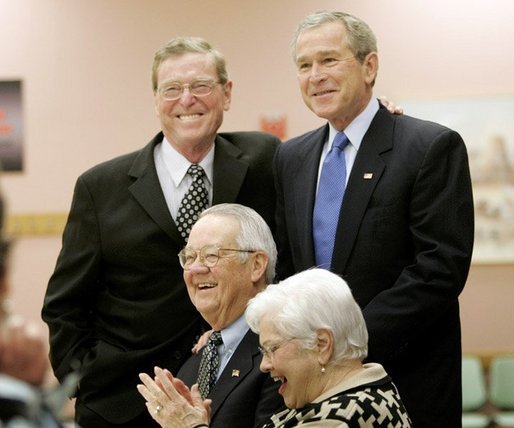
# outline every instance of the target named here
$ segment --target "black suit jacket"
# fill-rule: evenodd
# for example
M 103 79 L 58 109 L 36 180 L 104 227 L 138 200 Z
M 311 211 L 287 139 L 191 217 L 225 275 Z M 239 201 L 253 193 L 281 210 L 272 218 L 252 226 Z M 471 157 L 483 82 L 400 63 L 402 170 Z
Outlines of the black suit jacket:
M 364 137 L 353 166 L 340 212 L 333 258 L 333 271 L 343 276 L 363 310 L 369 333 L 369 360 L 381 363 L 393 378 L 416 427 L 461 426 L 461 342 L 458 297 L 466 281 L 472 252 L 474 222 L 471 184 L 465 145 L 457 133 L 440 125 L 404 116 L 393 116 L 382 107 L 377 113 Z M 328 134 L 328 125 L 283 143 L 277 152 L 274 167 L 277 195 L 277 236 L 279 251 L 279 274 L 282 278 L 315 265 L 312 231 L 312 217 L 320 155 Z
M 279 383 L 275 382 L 269 375 L 260 371 L 259 366 L 263 356 L 258 349 L 258 336 L 249 330 L 238 346 L 209 395 L 212 400 L 211 428 L 239 427 L 244 428 L 261 427 L 277 409 L 284 406 L 283 398 L 277 392 Z M 177 377 L 182 380 L 189 386 L 196 384 L 202 352 L 199 353 L 190 357 L 179 371 Z
M 53 368 L 59 380 L 79 366 L 83 376 L 77 396 L 81 403 L 112 423 L 123 423 L 146 411 L 144 400 L 137 391 L 138 372 L 152 372 L 155 365 L 168 368 L 175 374 L 188 355 L 203 322 L 188 297 L 177 255 L 184 243 L 169 212 L 160 186 L 153 159 L 154 147 L 164 137 L 159 133 L 147 146 L 136 152 L 122 156 L 94 167 L 79 177 L 77 181 L 70 213 L 63 237 L 63 246 L 45 296 L 42 314 L 50 329 L 50 355 Z M 216 137 L 213 184 L 213 203 L 234 202 L 253 207 L 273 228 L 274 194 L 271 164 L 279 140 L 269 135 L 255 132 L 220 134 Z

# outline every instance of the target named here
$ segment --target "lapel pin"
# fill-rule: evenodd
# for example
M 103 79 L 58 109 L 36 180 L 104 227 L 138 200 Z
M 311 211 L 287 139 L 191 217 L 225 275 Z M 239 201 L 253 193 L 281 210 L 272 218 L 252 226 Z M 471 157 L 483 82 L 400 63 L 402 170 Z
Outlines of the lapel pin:
M 239 377 L 240 375 L 240 370 L 236 369 L 233 369 L 232 372 L 232 377 Z
M 364 173 L 363 178 L 366 180 L 368 180 L 372 179 L 373 175 L 373 173 L 371 173 L 367 172 L 369 173 Z

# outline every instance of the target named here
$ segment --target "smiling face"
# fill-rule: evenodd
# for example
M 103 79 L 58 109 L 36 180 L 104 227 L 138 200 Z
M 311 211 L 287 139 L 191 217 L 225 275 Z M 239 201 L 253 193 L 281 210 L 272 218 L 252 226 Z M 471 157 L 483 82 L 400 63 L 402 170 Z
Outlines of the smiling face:
M 231 324 L 244 313 L 248 300 L 256 295 L 265 285 L 264 276 L 266 265 L 263 253 L 249 253 L 247 261 L 241 262 L 240 253 L 232 251 L 228 252 L 220 251 L 221 256 L 216 265 L 210 268 L 206 266 L 197 258 L 188 270 L 184 270 L 184 278 L 191 301 L 206 320 L 215 330 L 219 330 Z M 240 249 L 236 240 L 239 232 L 239 223 L 235 218 L 224 216 L 218 216 L 213 214 L 200 218 L 194 225 L 189 236 L 187 248 L 198 251 L 205 246 L 216 246 L 221 248 Z
M 317 352 L 302 348 L 298 340 L 287 340 L 279 334 L 268 316 L 264 316 L 259 323 L 259 338 L 261 347 L 270 352 L 265 352 L 260 367 L 261 371 L 268 372 L 275 381 L 282 383 L 278 391 L 283 397 L 285 403 L 288 408 L 299 408 L 311 402 L 323 392 L 324 384 L 321 375 Z
M 375 78 L 378 67 L 378 59 L 376 52 L 372 52 L 365 57 L 362 64 L 357 60 L 346 42 L 346 31 L 342 23 L 336 22 L 331 22 L 305 31 L 298 37 L 296 45 L 296 62 L 300 87 L 305 104 L 318 116 L 328 120 L 337 130 L 343 130 L 358 114 L 364 110 L 372 95 L 372 84 Z
M 172 83 L 187 84 L 199 80 L 218 82 L 219 79 L 212 56 L 205 53 L 187 53 L 182 55 L 169 57 L 161 63 L 157 75 L 157 85 L 158 89 L 155 94 L 155 106 L 157 115 L 160 120 L 163 132 L 168 140 L 178 151 L 186 156 L 192 151 L 207 151 L 213 143 L 217 131 L 222 124 L 224 111 L 228 110 L 230 106 L 232 82 L 230 81 L 225 84 L 216 84 L 211 94 L 200 97 L 193 96 L 187 89 L 183 91 L 182 96 L 176 100 L 165 100 L 158 90 Z

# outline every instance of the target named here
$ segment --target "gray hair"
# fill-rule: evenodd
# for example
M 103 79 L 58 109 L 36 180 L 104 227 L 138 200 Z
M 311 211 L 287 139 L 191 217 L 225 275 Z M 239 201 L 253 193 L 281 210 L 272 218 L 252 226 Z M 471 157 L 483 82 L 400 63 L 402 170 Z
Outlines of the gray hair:
M 260 321 L 266 316 L 280 335 L 285 339 L 299 339 L 306 349 L 314 349 L 317 343 L 317 329 L 328 329 L 334 334 L 334 353 L 331 361 L 335 364 L 341 364 L 350 359 L 358 359 L 362 361 L 367 355 L 368 343 L 368 334 L 362 312 L 352 295 L 351 291 L 347 284 L 340 276 L 323 269 L 315 268 L 298 273 L 279 283 L 270 285 L 249 301 L 245 315 L 250 328 L 258 335 Z
M 240 230 L 236 241 L 240 249 L 264 251 L 268 257 L 268 262 L 266 270 L 266 282 L 271 283 L 275 276 L 275 269 L 277 257 L 277 251 L 271 230 L 262 217 L 254 209 L 238 204 L 225 203 L 215 205 L 205 210 L 200 214 L 199 219 L 211 215 L 234 218 L 239 222 Z M 248 253 L 239 253 L 243 261 L 247 259 Z
M 226 62 L 224 56 L 210 45 L 205 39 L 198 37 L 177 37 L 172 39 L 155 53 L 152 68 L 152 85 L 154 93 L 157 91 L 158 84 L 158 80 L 157 76 L 160 65 L 167 59 L 174 56 L 180 56 L 189 53 L 203 53 L 211 56 L 215 65 L 217 71 L 219 82 L 224 85 L 228 80 L 228 75 L 226 67 Z
M 362 64 L 366 56 L 371 52 L 377 52 L 377 43 L 376 38 L 371 29 L 365 22 L 358 18 L 349 14 L 342 12 L 319 11 L 308 16 L 298 25 L 291 46 L 293 59 L 296 63 L 296 48 L 298 39 L 302 33 L 309 30 L 323 25 L 327 23 L 338 22 L 342 23 L 347 33 L 347 41 L 348 46 L 358 61 Z

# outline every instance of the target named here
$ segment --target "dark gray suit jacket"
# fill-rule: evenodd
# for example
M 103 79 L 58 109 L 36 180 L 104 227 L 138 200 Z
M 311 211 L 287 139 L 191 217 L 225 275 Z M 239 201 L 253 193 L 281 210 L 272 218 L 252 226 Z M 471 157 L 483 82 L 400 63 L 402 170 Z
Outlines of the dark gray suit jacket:
M 262 356 L 258 348 L 258 336 L 249 330 L 238 346 L 211 392 L 208 398 L 212 399 L 212 408 L 210 428 L 221 428 L 234 427 L 249 428 L 262 426 L 276 410 L 284 406 L 283 398 L 277 392 L 279 384 L 272 379 L 269 374 L 261 372 L 259 368 Z M 179 371 L 177 377 L 182 380 L 189 386 L 193 385 L 197 380 L 202 351 L 190 357 Z
M 351 172 L 340 214 L 333 257 L 333 271 L 344 276 L 363 311 L 369 332 L 369 360 L 381 363 L 392 377 L 416 427 L 461 426 L 461 342 L 458 297 L 465 284 L 472 254 L 474 222 L 471 184 L 465 145 L 457 133 L 440 125 L 404 116 L 394 116 L 382 108 L 377 113 L 364 137 Z M 283 278 L 315 265 L 312 232 L 312 217 L 320 155 L 328 134 L 328 125 L 286 142 L 277 151 L 274 168 L 277 194 L 277 236 L 279 251 L 279 276 Z
M 78 397 L 81 403 L 112 423 L 123 423 L 146 411 L 144 400 L 136 389 L 139 372 L 153 372 L 154 365 L 164 367 L 175 373 L 189 355 L 203 321 L 191 303 L 185 287 L 177 255 L 185 244 L 169 212 L 158 179 L 153 158 L 154 146 L 164 138 L 159 133 L 147 146 L 140 150 L 103 163 L 82 174 L 77 181 L 70 213 L 63 237 L 63 246 L 46 293 L 42 314 L 50 329 L 50 353 L 52 365 L 59 380 L 75 368 L 80 368 L 82 375 Z M 267 134 L 252 132 L 218 134 L 216 138 L 213 185 L 213 203 L 234 202 L 250 206 L 260 213 L 272 228 L 275 203 L 271 164 L 279 140 Z

